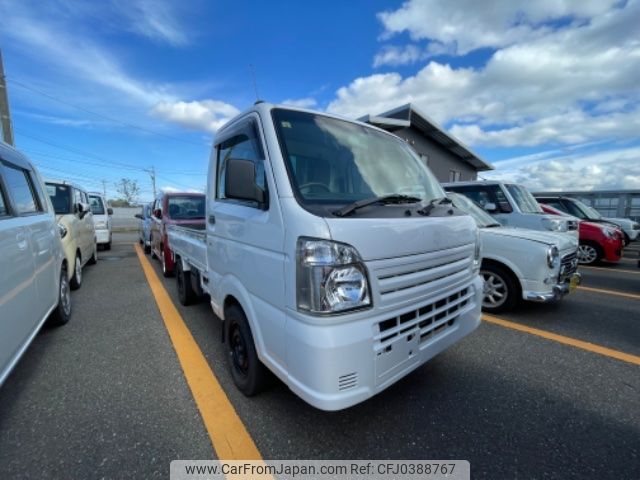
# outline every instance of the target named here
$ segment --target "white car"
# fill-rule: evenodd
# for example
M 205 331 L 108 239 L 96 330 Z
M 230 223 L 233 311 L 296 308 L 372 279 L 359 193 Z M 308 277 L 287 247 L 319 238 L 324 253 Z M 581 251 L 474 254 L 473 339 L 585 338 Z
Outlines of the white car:
M 99 193 L 91 192 L 89 195 L 89 200 L 90 206 L 93 216 L 97 241 L 97 244 L 107 250 L 111 250 L 112 236 L 112 223 L 111 216 L 114 214 L 112 208 L 108 207 L 105 199 L 103 195 Z
M 504 227 L 466 196 L 454 193 L 448 193 L 448 197 L 452 200 L 454 206 L 468 213 L 475 219 L 480 231 L 482 246 L 482 260 L 480 272 L 484 280 L 483 310 L 490 312 L 506 311 L 516 306 L 521 299 L 530 301 L 543 302 L 558 300 L 575 289 L 581 278 L 577 272 L 578 260 L 577 255 L 578 243 L 573 237 L 565 234 L 524 229 Z

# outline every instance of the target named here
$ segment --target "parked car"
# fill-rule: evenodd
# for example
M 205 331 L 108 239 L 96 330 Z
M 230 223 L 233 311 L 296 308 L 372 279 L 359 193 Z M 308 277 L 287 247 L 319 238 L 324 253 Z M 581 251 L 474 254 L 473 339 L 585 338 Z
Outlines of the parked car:
M 107 206 L 106 200 L 102 194 L 91 192 L 89 196 L 90 207 L 92 211 L 98 246 L 102 246 L 106 250 L 110 250 L 112 242 L 112 221 L 113 209 Z
M 153 258 L 159 258 L 162 264 L 163 276 L 168 277 L 174 275 L 174 264 L 167 235 L 167 225 L 180 225 L 200 229 L 205 229 L 205 195 L 198 193 L 168 193 L 162 192 L 153 202 L 150 232 L 151 254 Z
M 613 225 L 599 224 L 586 221 L 579 221 L 579 238 L 578 259 L 580 264 L 591 265 L 604 260 L 611 262 L 617 262 L 621 259 L 624 242 L 624 235 L 622 231 Z M 567 213 L 545 204 L 541 204 L 541 208 L 547 213 L 562 216 L 567 216 Z
M 482 292 L 479 232 L 472 218 L 452 207 L 432 172 L 407 144 L 391 133 L 366 124 L 323 113 L 259 102 L 217 131 L 209 166 L 206 208 L 206 231 L 172 225 L 168 227 L 169 242 L 175 256 L 179 300 L 187 304 L 204 291 L 220 321 L 229 368 L 236 387 L 247 396 L 257 394 L 265 385 L 270 369 L 296 394 L 315 407 L 326 410 L 341 410 L 374 396 L 475 330 L 480 322 Z
M 541 302 L 557 301 L 573 291 L 581 281 L 581 277 L 577 270 L 577 252 L 578 244 L 572 236 L 554 232 L 546 232 L 527 229 L 504 227 L 485 211 L 466 196 L 451 192 L 446 195 L 452 200 L 453 205 L 471 215 L 479 227 L 482 246 L 482 261 L 479 274 L 484 278 L 483 303 L 483 310 L 490 312 L 506 311 L 512 309 L 522 300 Z
M 64 255 L 60 234 L 62 228 L 57 223 L 52 207 L 46 194 L 42 180 L 33 164 L 24 155 L 0 141 L 0 370 L 0 386 L 5 380 L 46 320 L 58 326 L 67 323 L 71 316 L 71 299 L 67 271 L 68 265 Z
M 153 201 L 152 203 L 144 204 L 142 207 L 141 212 L 134 216 L 139 219 L 138 228 L 138 239 L 140 244 L 143 245 L 145 253 L 151 253 L 151 243 L 150 239 L 152 219 L 152 209 Z
M 485 210 L 504 226 L 568 233 L 578 239 L 578 222 L 558 217 L 558 216 L 545 214 L 530 192 L 522 185 L 497 181 L 476 181 L 468 182 L 443 183 L 445 190 L 463 194 L 472 200 Z
M 640 233 L 640 224 L 630 219 L 620 218 L 603 217 L 598 211 L 591 207 L 576 199 L 560 195 L 540 194 L 536 194 L 535 197 L 538 202 L 543 203 L 583 220 L 594 223 L 608 224 L 619 228 L 624 233 L 624 246 L 628 245 L 632 241 L 637 240 Z
M 81 288 L 82 283 L 82 269 L 87 264 L 95 264 L 98 258 L 96 233 L 92 214 L 89 202 L 88 194 L 81 186 L 65 181 L 46 181 L 46 188 L 59 223 L 62 235 L 62 241 L 69 269 L 68 273 L 70 285 L 73 290 Z

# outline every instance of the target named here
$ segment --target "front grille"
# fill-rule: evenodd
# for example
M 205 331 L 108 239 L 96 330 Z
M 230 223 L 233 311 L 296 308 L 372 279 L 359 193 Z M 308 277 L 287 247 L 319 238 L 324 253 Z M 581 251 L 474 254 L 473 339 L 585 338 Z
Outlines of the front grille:
M 420 337 L 420 344 L 441 331 L 454 325 L 461 309 L 468 304 L 469 300 L 473 295 L 471 288 L 465 287 L 457 292 L 416 309 L 385 320 L 378 323 L 379 333 L 373 338 L 379 347 L 384 347 L 386 343 L 390 343 L 396 336 L 415 330 Z
M 573 252 L 563 256 L 561 261 L 560 274 L 560 280 L 563 281 L 572 275 L 577 271 L 578 265 L 577 252 Z
M 464 281 L 472 274 L 470 269 L 473 258 L 473 243 L 446 250 L 397 258 L 368 262 L 368 265 L 375 276 L 382 306 L 390 306 L 399 302 L 417 298 L 421 295 L 432 295 L 447 290 L 453 285 Z

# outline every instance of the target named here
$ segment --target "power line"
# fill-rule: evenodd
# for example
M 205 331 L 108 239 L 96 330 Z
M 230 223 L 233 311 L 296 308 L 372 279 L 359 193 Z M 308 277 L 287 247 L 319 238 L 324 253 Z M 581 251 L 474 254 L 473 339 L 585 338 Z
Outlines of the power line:
M 65 105 L 75 108 L 84 112 L 112 122 L 120 124 L 124 126 L 148 133 L 164 137 L 173 140 L 200 146 L 207 145 L 203 143 L 199 143 L 176 137 L 149 129 L 102 114 L 85 108 L 62 99 L 29 86 L 24 83 L 17 80 L 12 77 L 9 77 L 10 82 L 25 89 L 33 92 Z

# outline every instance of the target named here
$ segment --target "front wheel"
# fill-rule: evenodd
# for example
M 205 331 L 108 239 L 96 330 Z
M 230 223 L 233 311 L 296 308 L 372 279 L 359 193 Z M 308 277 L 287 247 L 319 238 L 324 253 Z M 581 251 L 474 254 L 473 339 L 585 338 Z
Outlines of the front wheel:
M 72 290 L 76 290 L 80 288 L 82 284 L 82 266 L 80 257 L 76 254 L 74 265 L 74 273 L 70 281 L 70 286 Z
M 94 246 L 94 250 L 92 255 L 88 262 L 90 265 L 94 265 L 97 263 L 98 259 L 98 249 L 97 242 Z
M 480 273 L 484 280 L 482 307 L 483 310 L 489 312 L 498 312 L 511 310 L 517 305 L 519 289 L 513 276 L 505 269 L 493 264 L 482 265 Z
M 66 324 L 70 320 L 72 311 L 71 306 L 71 299 L 70 286 L 67 274 L 67 268 L 62 265 L 59 284 L 58 304 L 48 319 L 48 323 L 53 326 L 60 326 Z
M 268 371 L 259 359 L 255 347 L 254 340 L 246 316 L 240 307 L 234 305 L 228 308 L 225 315 L 225 320 L 227 324 L 227 336 L 226 340 L 227 352 L 227 358 L 232 377 L 237 388 L 246 396 L 254 396 L 265 388 L 268 377 Z
M 594 245 L 587 243 L 581 243 L 578 248 L 577 254 L 579 263 L 585 265 L 589 265 L 594 264 L 600 261 L 603 255 L 600 249 Z

